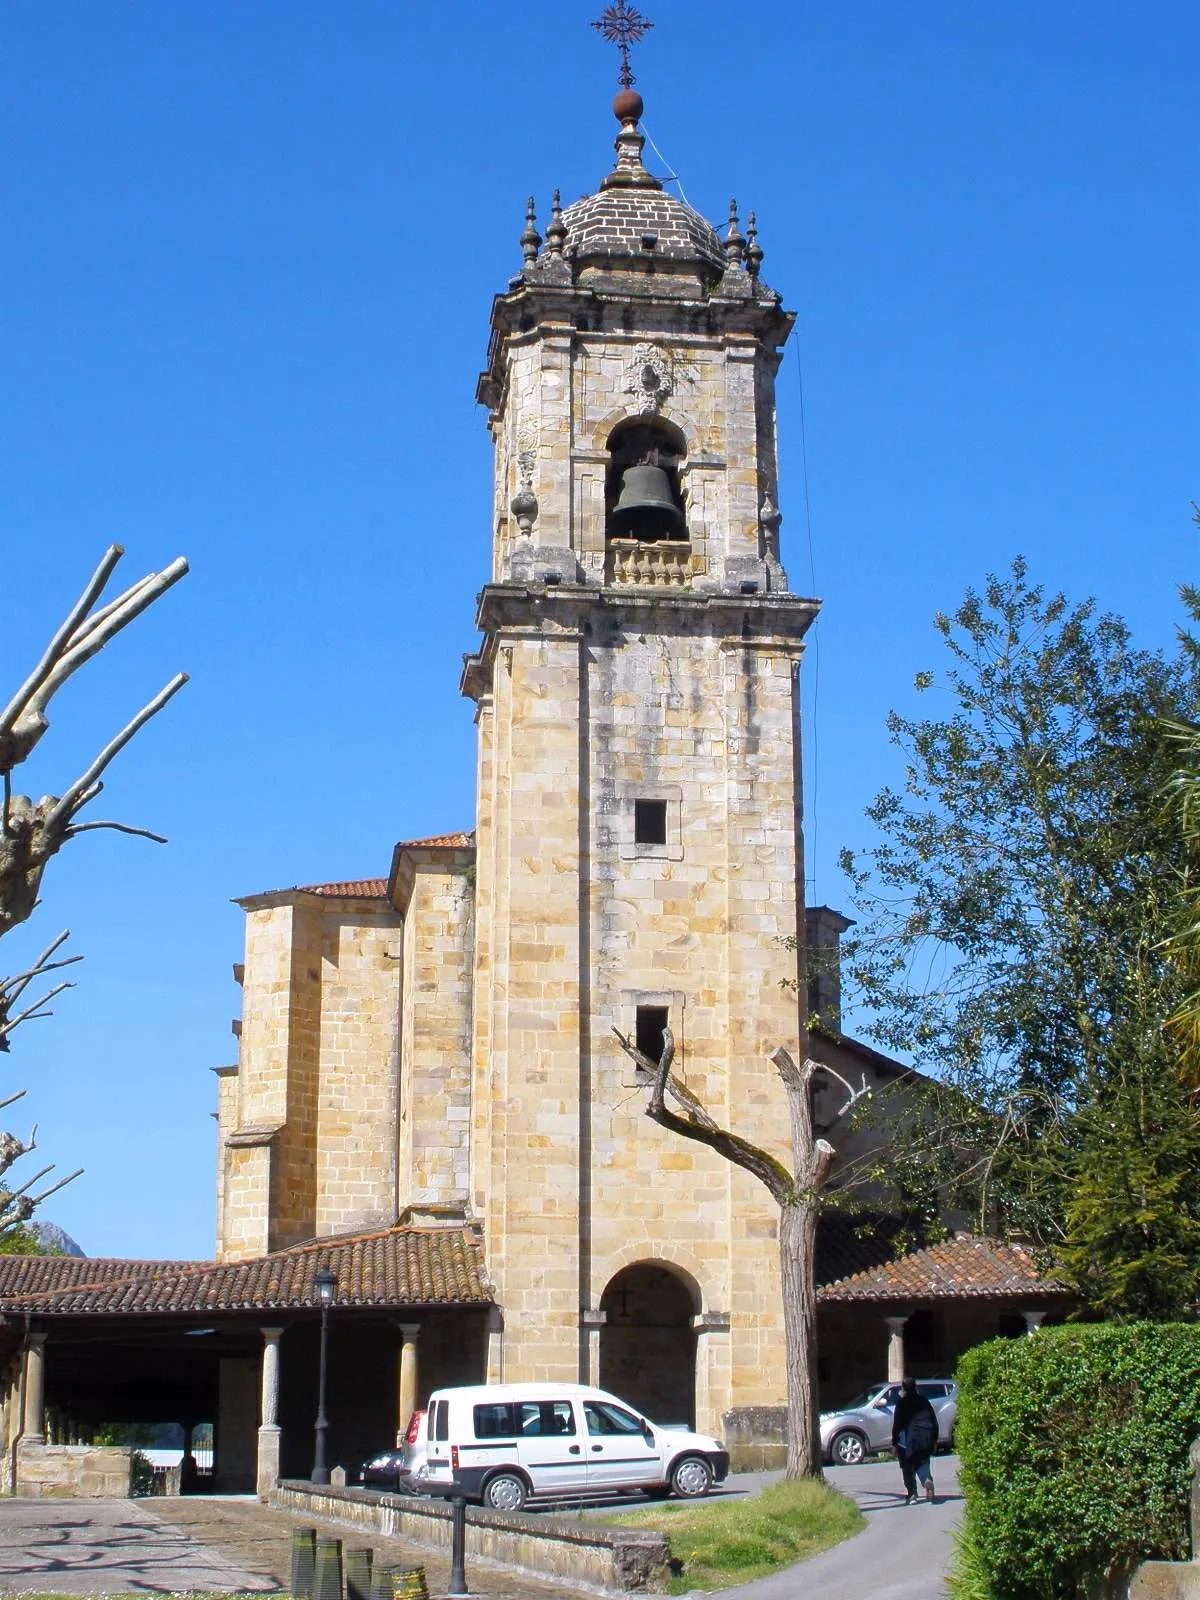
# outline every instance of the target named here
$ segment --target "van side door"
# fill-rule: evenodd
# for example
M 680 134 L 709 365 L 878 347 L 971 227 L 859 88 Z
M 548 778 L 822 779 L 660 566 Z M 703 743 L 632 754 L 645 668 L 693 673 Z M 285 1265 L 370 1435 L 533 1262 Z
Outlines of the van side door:
M 530 1399 L 514 1403 L 518 1426 L 517 1447 L 518 1459 L 530 1482 L 533 1494 L 552 1498 L 555 1494 L 579 1494 L 588 1488 L 587 1458 L 574 1407 L 569 1399 L 542 1400 Z
M 610 1401 L 586 1399 L 581 1403 L 587 1430 L 588 1491 L 640 1487 L 663 1483 L 666 1467 L 658 1439 L 639 1416 Z

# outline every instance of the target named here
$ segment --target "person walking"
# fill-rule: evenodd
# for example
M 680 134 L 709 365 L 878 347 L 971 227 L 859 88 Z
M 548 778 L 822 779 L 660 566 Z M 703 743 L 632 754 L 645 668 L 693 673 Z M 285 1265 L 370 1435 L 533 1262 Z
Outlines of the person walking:
M 905 1505 L 918 1501 L 918 1480 L 923 1484 L 925 1499 L 932 1504 L 935 1491 L 929 1462 L 940 1435 L 937 1417 L 929 1400 L 919 1391 L 913 1378 L 905 1377 L 893 1415 L 892 1440 L 902 1470 L 905 1492 Z

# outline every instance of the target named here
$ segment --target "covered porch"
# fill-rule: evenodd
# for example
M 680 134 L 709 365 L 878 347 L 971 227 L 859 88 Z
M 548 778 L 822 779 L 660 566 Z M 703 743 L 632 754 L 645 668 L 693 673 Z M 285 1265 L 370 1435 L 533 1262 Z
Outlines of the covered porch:
M 973 1346 L 993 1338 L 1025 1336 L 1047 1322 L 1062 1321 L 1074 1302 L 1061 1286 L 1040 1272 L 1031 1247 L 980 1236 L 959 1234 L 943 1243 L 876 1264 L 823 1284 L 818 1292 L 818 1370 L 821 1409 L 837 1409 L 873 1382 L 896 1381 L 905 1376 L 953 1378 L 958 1358 Z
M 307 1477 L 313 1468 L 322 1315 L 317 1274 L 333 1273 L 332 1295 L 327 1307 L 327 1461 L 352 1473 L 363 1460 L 397 1443 L 412 1411 L 435 1386 L 481 1379 L 495 1313 L 478 1234 L 470 1227 L 405 1228 L 319 1241 L 250 1260 L 228 1264 L 33 1257 L 0 1259 L 0 1439 L 4 1450 L 0 1481 L 8 1493 L 110 1494 L 119 1465 L 107 1458 L 103 1475 L 93 1440 L 118 1426 L 173 1423 L 182 1428 L 185 1452 L 180 1487 L 265 1494 L 282 1476 Z M 211 1477 L 189 1470 L 190 1442 L 202 1423 L 212 1424 L 214 1445 Z

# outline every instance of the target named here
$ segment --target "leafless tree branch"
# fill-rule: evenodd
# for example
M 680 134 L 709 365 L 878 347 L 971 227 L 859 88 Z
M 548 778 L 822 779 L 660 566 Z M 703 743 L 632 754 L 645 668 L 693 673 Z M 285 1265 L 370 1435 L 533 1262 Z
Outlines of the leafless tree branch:
M 765 1151 L 719 1126 L 696 1097 L 670 1073 L 675 1048 L 673 1034 L 668 1027 L 664 1031 L 664 1047 L 660 1062 L 652 1068 L 653 1080 L 650 1099 L 645 1113 L 660 1125 L 712 1148 L 728 1160 L 750 1172 L 765 1185 L 779 1204 L 785 1204 L 794 1187 L 793 1177 L 783 1165 Z M 614 1032 L 622 1047 L 643 1071 L 649 1059 L 615 1028 Z M 688 1112 L 682 1118 L 665 1107 L 664 1098 L 668 1091 Z
M 97 653 L 108 641 L 188 571 L 186 559 L 178 557 L 159 573 L 148 575 L 95 614 L 88 615 L 124 552 L 115 544 L 108 549 L 80 597 L 54 635 L 38 663 L 0 715 L 0 770 L 9 771 L 26 759 L 49 726 L 45 711 L 53 695 L 81 665 Z

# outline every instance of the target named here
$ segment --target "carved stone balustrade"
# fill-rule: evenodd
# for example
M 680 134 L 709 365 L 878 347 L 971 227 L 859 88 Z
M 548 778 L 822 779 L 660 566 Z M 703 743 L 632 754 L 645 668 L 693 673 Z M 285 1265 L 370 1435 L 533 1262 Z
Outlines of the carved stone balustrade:
M 690 544 L 684 541 L 668 541 L 649 543 L 635 539 L 610 538 L 607 545 L 606 582 L 614 586 L 690 588 L 694 569 Z

